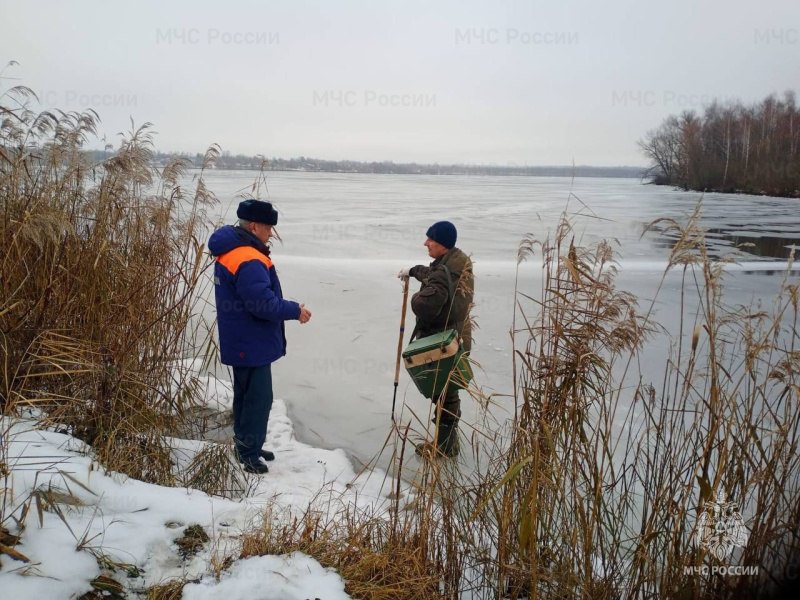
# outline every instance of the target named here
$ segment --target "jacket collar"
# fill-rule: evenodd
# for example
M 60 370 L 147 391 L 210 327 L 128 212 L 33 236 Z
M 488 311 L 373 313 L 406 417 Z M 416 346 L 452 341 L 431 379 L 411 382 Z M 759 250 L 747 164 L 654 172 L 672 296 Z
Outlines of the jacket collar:
M 451 257 L 453 253 L 456 248 L 455 247 L 450 249 L 444 254 L 432 261 L 430 265 L 432 267 L 438 266 L 438 265 L 447 263 L 449 258 Z
M 256 236 L 242 227 L 237 225 L 236 227 L 242 236 L 243 240 L 264 254 L 269 257 L 271 251 L 270 247 L 261 242 Z

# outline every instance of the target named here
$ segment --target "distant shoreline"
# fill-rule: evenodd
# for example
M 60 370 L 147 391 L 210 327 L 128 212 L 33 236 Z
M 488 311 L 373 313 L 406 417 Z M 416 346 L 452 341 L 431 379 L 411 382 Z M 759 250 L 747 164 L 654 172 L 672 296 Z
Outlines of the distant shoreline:
M 319 169 L 267 168 L 266 172 L 326 173 L 341 174 L 401 175 L 463 176 L 486 176 L 509 177 L 562 177 L 567 178 L 571 177 L 626 178 L 641 179 L 641 174 L 637 172 L 604 173 L 582 170 L 568 173 L 551 171 L 534 172 L 504 173 L 471 170 L 469 172 L 442 170 L 438 172 L 376 171 L 368 171 Z M 227 170 L 256 171 L 261 170 L 254 167 L 239 167 L 213 166 L 212 170 Z M 163 167 L 166 163 L 157 163 L 158 167 Z M 192 166 L 191 169 L 200 169 L 200 166 Z
M 372 161 L 328 160 L 301 156 L 294 158 L 266 158 L 259 156 L 233 155 L 223 153 L 213 158 L 212 164 L 214 169 L 234 170 L 351 173 L 410 175 L 456 175 L 584 177 L 625 178 L 643 178 L 647 171 L 647 167 L 627 166 L 552 165 L 546 166 L 479 165 L 424 163 L 398 163 L 391 161 Z M 204 162 L 205 154 L 154 152 L 153 159 L 156 166 L 162 167 L 174 159 L 182 159 L 199 168 Z M 89 151 L 92 160 L 98 162 L 113 156 L 115 152 L 109 148 L 104 151 Z
M 576 168 L 570 172 L 562 171 L 560 167 L 546 168 L 547 167 L 530 169 L 518 172 L 498 172 L 478 168 L 466 170 L 454 170 L 442 169 L 436 172 L 427 171 L 385 170 L 344 170 L 322 169 L 284 168 L 267 168 L 266 171 L 273 172 L 333 173 L 342 174 L 409 175 L 460 176 L 491 176 L 514 177 L 536 176 L 541 177 L 589 177 L 612 178 L 629 178 L 642 179 L 642 173 L 639 169 L 591 167 Z M 215 166 L 216 170 L 260 170 L 254 167 L 229 167 Z M 497 170 L 504 170 L 502 167 Z
M 652 180 L 645 183 L 649 185 L 662 186 L 686 192 L 709 193 L 730 195 L 734 196 L 741 195 L 781 198 L 800 199 L 800 189 L 793 192 L 787 192 L 780 190 L 770 190 L 714 188 L 701 189 L 688 187 L 669 182 L 660 182 Z

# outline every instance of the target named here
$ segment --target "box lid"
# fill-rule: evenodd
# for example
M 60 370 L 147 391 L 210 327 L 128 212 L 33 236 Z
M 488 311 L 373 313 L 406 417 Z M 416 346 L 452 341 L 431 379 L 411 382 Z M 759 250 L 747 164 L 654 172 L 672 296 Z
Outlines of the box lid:
M 425 337 L 411 341 L 402 354 L 403 358 L 446 346 L 453 342 L 457 335 L 456 329 L 450 329 Z

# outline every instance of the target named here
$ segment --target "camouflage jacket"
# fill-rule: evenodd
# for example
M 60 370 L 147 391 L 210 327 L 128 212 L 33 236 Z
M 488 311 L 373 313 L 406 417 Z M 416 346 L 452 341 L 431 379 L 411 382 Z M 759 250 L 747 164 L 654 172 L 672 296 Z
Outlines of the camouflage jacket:
M 470 311 L 473 302 L 474 282 L 472 263 L 469 257 L 457 248 L 453 248 L 444 255 L 433 261 L 430 266 L 418 265 L 410 269 L 409 274 L 421 282 L 420 290 L 412 296 L 411 307 L 417 319 L 416 328 L 416 337 L 424 337 L 454 327 L 459 333 L 464 351 L 470 351 L 472 344 L 472 329 L 470 319 Z M 453 292 L 451 297 L 447 271 L 449 270 Z

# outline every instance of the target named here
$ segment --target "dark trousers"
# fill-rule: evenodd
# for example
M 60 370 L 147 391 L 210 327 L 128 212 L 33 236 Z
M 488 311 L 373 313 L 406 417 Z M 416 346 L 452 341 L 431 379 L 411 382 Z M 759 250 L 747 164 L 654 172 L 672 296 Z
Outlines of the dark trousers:
M 434 420 L 440 419 L 442 423 L 458 425 L 457 424 L 461 415 L 460 404 L 460 398 L 458 394 L 459 389 L 449 384 L 445 391 L 436 401 L 437 408 Z
M 271 364 L 259 367 L 233 367 L 233 383 L 234 395 L 233 406 L 234 428 L 234 441 L 241 462 L 258 463 L 259 451 L 265 442 L 268 422 L 273 400 Z

